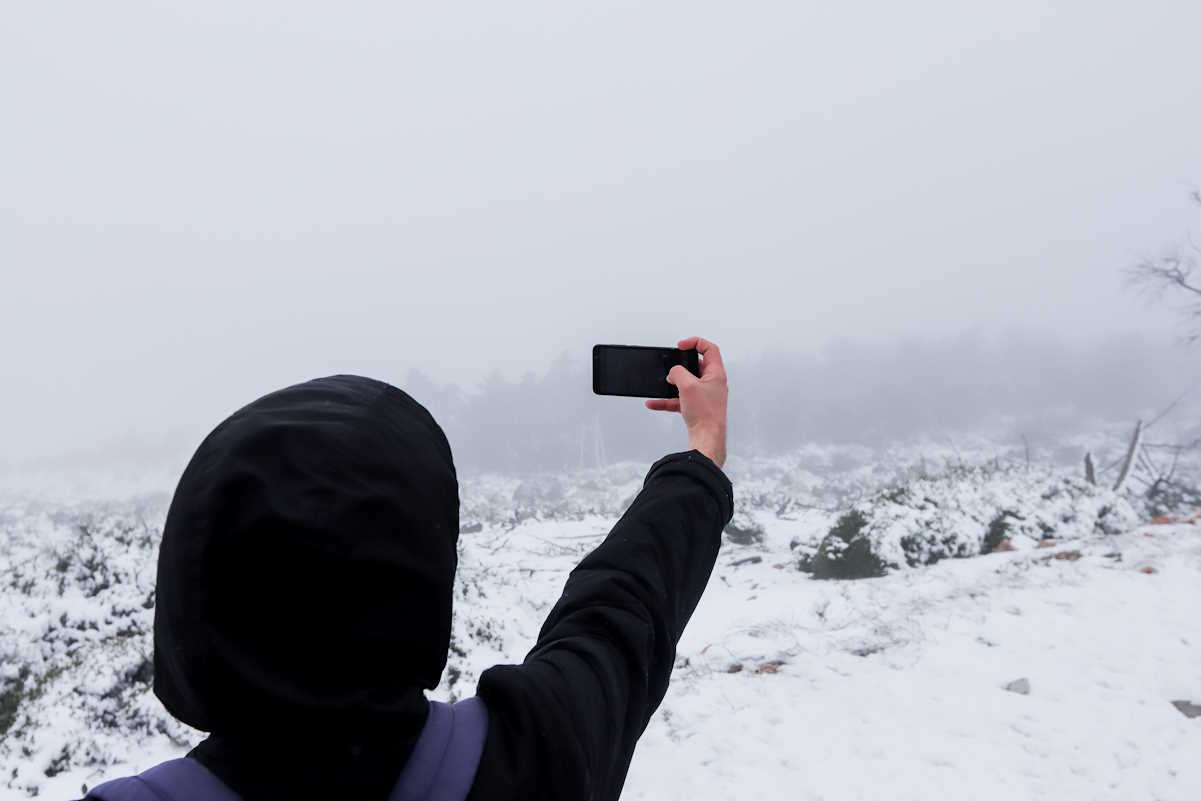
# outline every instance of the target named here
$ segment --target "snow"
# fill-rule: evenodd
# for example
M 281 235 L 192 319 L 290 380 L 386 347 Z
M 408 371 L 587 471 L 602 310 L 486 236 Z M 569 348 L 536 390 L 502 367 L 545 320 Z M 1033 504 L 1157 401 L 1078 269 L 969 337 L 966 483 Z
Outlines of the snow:
M 724 546 L 712 581 L 680 644 L 672 687 L 637 749 L 624 799 L 827 798 L 1201 798 L 1201 719 L 1187 719 L 1171 701 L 1201 702 L 1201 525 L 1128 525 L 1123 534 L 1104 534 L 1088 518 L 1107 500 L 1080 488 L 1047 500 L 1045 514 L 1089 521 L 1087 525 L 1061 526 L 1053 542 L 1016 536 L 1017 550 L 910 567 L 903 559 L 883 578 L 821 582 L 800 571 L 794 542 L 815 543 L 847 507 L 882 510 L 881 494 L 906 481 L 955 513 L 935 520 L 976 542 L 995 502 L 1024 508 L 1041 498 L 1044 484 L 1073 478 L 1052 469 L 996 471 L 975 484 L 917 458 L 813 451 L 783 459 L 732 464 L 741 521 L 763 528 L 761 543 Z M 0 801 L 30 796 L 75 798 L 83 785 L 141 769 L 186 750 L 200 735 L 169 719 L 149 690 L 144 662 L 150 652 L 151 588 L 166 485 L 156 493 L 66 504 L 44 494 L 0 501 L 0 576 L 0 685 L 11 688 L 24 667 L 30 688 L 0 746 Z M 494 663 L 522 659 L 571 567 L 603 537 L 639 484 L 644 465 L 619 465 L 556 478 L 479 476 L 463 483 L 463 533 L 450 663 L 435 697 L 446 700 L 470 694 L 480 673 Z M 932 514 L 895 510 L 910 525 Z M 1030 685 L 1026 695 L 1004 689 L 1022 678 Z
M 789 788 L 789 798 L 867 798 L 1201 798 L 1201 727 L 1172 708 L 1170 700 L 1197 696 L 1201 682 L 1201 533 L 1194 527 L 1156 527 L 1093 542 L 1064 544 L 1053 550 L 998 554 L 858 581 L 789 583 L 768 562 L 720 571 L 680 646 L 683 666 L 631 769 L 626 797 L 666 799 L 753 797 Z M 1004 691 L 1005 683 L 1027 677 L 1030 696 Z M 1046 557 L 1076 548 L 1083 554 L 1077 562 Z

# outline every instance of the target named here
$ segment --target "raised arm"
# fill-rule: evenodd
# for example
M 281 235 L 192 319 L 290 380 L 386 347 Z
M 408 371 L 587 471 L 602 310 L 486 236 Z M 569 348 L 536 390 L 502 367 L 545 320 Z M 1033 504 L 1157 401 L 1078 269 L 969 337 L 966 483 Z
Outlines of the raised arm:
M 679 401 L 648 401 L 650 408 L 683 412 L 693 450 L 665 457 L 651 467 L 641 492 L 607 537 L 570 575 L 532 650 L 522 665 L 494 667 L 482 675 L 478 691 L 492 713 L 489 735 L 471 798 L 477 800 L 506 798 L 611 801 L 619 797 L 636 742 L 666 692 L 679 639 L 707 584 L 719 549 L 721 533 L 732 513 L 732 486 L 718 465 L 725 459 L 726 380 L 719 353 L 713 344 L 695 338 L 681 341 L 680 347 L 697 347 L 703 358 L 700 380 L 678 367 L 669 378 L 681 389 Z

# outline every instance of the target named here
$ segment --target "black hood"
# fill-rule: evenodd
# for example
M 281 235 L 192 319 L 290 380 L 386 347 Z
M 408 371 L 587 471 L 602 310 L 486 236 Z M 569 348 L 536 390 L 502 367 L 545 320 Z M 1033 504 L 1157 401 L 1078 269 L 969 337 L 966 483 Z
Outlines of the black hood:
M 458 531 L 458 485 L 448 441 L 428 411 L 398 388 L 359 376 L 334 376 L 296 385 L 265 396 L 231 415 L 204 440 L 181 477 L 165 523 L 158 565 L 154 637 L 155 693 L 173 715 L 194 727 L 245 742 L 257 737 L 351 742 L 408 736 L 420 728 L 426 709 L 422 688 L 435 688 L 445 665 L 449 641 Z

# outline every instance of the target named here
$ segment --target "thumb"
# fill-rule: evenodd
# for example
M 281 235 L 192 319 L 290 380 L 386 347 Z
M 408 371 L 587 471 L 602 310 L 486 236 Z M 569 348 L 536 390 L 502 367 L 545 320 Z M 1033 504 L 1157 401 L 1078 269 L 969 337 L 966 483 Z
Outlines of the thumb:
M 667 382 L 681 388 L 687 387 L 697 382 L 700 380 L 685 367 L 681 365 L 676 365 L 672 367 L 667 376 Z

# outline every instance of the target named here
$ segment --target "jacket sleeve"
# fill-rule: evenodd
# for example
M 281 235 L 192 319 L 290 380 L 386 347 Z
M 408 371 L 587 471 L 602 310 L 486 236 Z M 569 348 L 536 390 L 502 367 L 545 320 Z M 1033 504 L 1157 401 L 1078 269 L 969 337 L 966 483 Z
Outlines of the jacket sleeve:
M 722 471 L 697 450 L 665 457 L 651 467 L 641 492 L 604 541 L 573 570 L 524 664 L 493 667 L 481 676 L 478 692 L 489 708 L 491 721 L 486 745 L 470 798 L 474 801 L 505 798 L 612 801 L 619 797 L 635 745 L 666 691 L 679 639 L 709 580 L 719 548 L 721 535 L 732 514 L 732 486 Z

